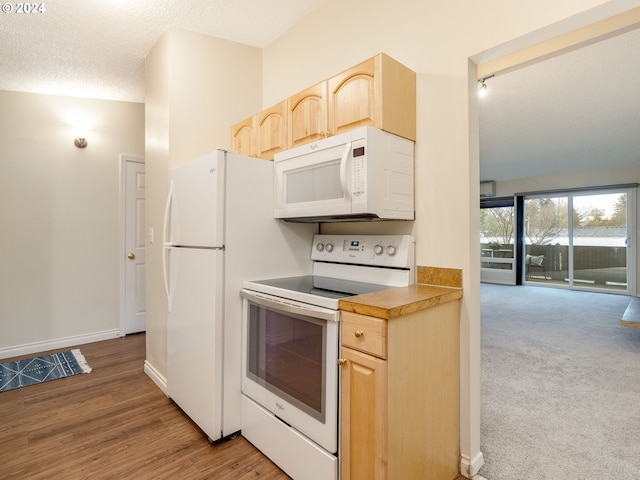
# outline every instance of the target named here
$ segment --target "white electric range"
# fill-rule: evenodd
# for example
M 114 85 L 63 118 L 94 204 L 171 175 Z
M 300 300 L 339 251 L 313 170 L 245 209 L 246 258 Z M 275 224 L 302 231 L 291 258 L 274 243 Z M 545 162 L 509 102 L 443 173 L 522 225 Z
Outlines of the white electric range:
M 310 275 L 243 282 L 243 307 L 242 386 L 243 410 L 242 435 L 252 443 L 294 479 L 317 480 L 338 479 L 338 431 L 340 323 L 339 299 L 412 284 L 415 276 L 415 239 L 407 235 L 315 235 L 311 251 L 314 272 Z

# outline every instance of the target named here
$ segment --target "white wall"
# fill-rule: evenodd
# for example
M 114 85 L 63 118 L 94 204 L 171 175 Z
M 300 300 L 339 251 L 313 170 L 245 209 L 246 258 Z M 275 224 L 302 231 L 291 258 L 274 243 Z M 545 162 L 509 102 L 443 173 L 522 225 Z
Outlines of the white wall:
M 154 46 L 146 59 L 145 80 L 147 193 L 146 202 L 146 225 L 155 231 L 155 242 L 147 244 L 146 296 L 147 300 L 147 366 L 161 379 L 166 376 L 166 332 L 167 308 L 162 277 L 161 254 L 161 234 L 165 201 L 168 191 L 168 179 L 170 169 L 219 147 L 229 148 L 231 141 L 231 125 L 261 109 L 262 54 L 260 49 L 192 32 L 171 28 Z
M 0 91 L 0 217 L 2 224 L 0 238 L 0 357 L 54 348 L 51 343 L 78 344 L 99 337 L 115 337 L 119 329 L 119 185 L 120 153 L 144 156 L 144 108 L 143 104 L 57 96 Z M 75 130 L 73 123 L 77 117 L 86 117 L 88 148 L 80 149 L 74 146 Z
M 400 231 L 410 229 L 417 239 L 417 264 L 462 269 L 464 294 L 461 321 L 461 440 L 462 468 L 473 473 L 482 462 L 479 440 L 480 405 L 479 250 L 476 243 L 479 233 L 479 188 L 477 103 L 475 97 L 475 64 L 469 64 L 469 58 L 498 45 L 605 2 L 582 0 L 557 2 L 550 0 L 535 2 L 496 0 L 482 2 L 422 0 L 403 0 L 396 2 L 361 0 L 329 0 L 264 50 L 264 106 L 271 105 L 293 93 L 341 71 L 379 52 L 385 52 L 417 72 L 418 127 L 416 149 L 417 220 L 412 227 L 396 224 L 324 226 L 323 232 L 349 229 L 353 231 Z M 608 15 L 604 11 L 593 15 L 594 20 Z M 632 7 L 634 2 L 616 1 L 615 5 L 627 4 Z M 540 37 L 552 38 L 548 31 Z M 560 27 L 558 34 L 570 27 Z
M 548 190 L 556 190 L 589 187 L 598 187 L 602 186 L 635 183 L 640 183 L 640 165 L 628 167 L 606 168 L 595 170 L 584 171 L 514 180 L 496 182 L 496 197 L 508 196 L 512 196 L 517 193 L 521 193 Z

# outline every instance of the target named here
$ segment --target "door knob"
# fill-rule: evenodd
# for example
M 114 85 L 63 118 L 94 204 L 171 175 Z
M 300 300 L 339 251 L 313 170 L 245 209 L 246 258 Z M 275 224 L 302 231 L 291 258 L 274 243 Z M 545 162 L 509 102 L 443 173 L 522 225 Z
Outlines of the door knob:
M 135 254 L 132 252 L 130 252 L 127 256 L 127 258 L 132 260 L 135 259 Z

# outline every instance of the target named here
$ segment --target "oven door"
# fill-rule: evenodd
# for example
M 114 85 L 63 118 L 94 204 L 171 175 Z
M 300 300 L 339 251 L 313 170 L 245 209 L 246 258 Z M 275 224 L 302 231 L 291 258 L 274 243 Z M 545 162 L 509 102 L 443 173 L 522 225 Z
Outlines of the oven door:
M 242 289 L 243 303 L 242 392 L 257 403 L 331 453 L 337 453 L 338 393 L 339 311 L 327 309 Z
M 351 177 L 352 154 L 351 134 L 347 133 L 277 154 L 274 163 L 274 194 L 274 218 L 296 218 L 352 214 Z

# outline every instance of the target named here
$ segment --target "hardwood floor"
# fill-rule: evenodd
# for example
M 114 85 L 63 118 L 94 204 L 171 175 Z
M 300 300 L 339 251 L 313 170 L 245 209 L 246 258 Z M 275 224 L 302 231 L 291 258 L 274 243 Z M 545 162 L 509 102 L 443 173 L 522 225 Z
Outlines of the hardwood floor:
M 145 353 L 145 334 L 138 334 L 112 340 L 78 346 L 92 369 L 91 374 L 84 374 L 0 393 L 0 478 L 22 480 L 130 479 L 143 480 L 157 479 L 282 480 L 290 478 L 242 437 L 211 445 L 205 436 L 157 387 L 143 372 Z

